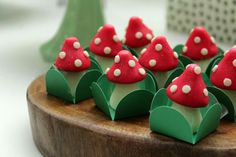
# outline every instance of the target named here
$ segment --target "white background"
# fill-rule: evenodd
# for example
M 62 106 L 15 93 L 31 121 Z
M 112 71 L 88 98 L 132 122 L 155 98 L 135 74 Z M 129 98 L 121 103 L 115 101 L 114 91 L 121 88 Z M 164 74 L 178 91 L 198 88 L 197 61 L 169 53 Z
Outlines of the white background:
M 0 96 L 1 100 L 0 105 L 0 157 L 34 157 L 41 156 L 34 145 L 31 134 L 26 99 L 26 93 L 27 87 L 31 81 L 39 75 L 46 72 L 49 66 L 50 65 L 42 61 L 39 51 L 39 46 L 53 36 L 59 25 L 64 13 L 65 6 L 58 6 L 58 0 L 0 0 Z M 124 29 L 130 16 L 137 15 L 141 16 L 144 20 L 144 22 L 154 30 L 155 35 L 166 35 L 171 45 L 174 46 L 179 43 L 184 43 L 188 35 L 183 35 L 176 33 L 167 32 L 165 27 L 166 5 L 166 0 L 106 0 L 105 9 L 105 15 L 108 22 L 116 26 L 118 34 L 121 38 L 124 33 Z M 223 48 L 230 48 L 224 45 Z

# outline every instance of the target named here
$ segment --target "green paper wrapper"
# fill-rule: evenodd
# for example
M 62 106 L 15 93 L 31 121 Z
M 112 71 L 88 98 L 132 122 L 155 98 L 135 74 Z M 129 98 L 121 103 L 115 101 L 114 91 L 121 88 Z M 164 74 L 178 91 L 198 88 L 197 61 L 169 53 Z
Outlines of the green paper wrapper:
M 152 77 L 148 74 L 146 78 L 144 80 L 137 83 L 139 86 L 139 90 L 136 90 L 130 93 L 123 98 L 118 104 L 116 109 L 115 110 L 111 107 L 110 102 L 110 98 L 112 94 L 116 87 L 116 84 L 111 82 L 107 80 L 106 75 L 102 75 L 98 80 L 98 81 L 91 84 L 92 92 L 96 106 L 109 117 L 113 120 L 121 119 L 131 117 L 143 115 L 148 113 L 153 96 L 157 89 L 156 88 L 155 83 Z
M 65 101 L 72 103 L 78 103 L 78 102 L 92 97 L 91 91 L 90 89 L 90 85 L 98 79 L 101 75 L 102 74 L 96 62 L 92 60 L 91 61 L 91 65 L 90 69 L 87 70 L 82 72 L 76 72 L 75 74 L 71 73 L 73 72 L 67 73 L 63 71 L 59 71 L 54 65 L 48 71 L 45 77 L 46 87 L 47 92 L 50 96 L 51 95 L 55 96 Z
M 203 119 L 196 133 L 194 134 L 190 124 L 189 123 L 187 119 L 179 112 L 171 107 L 173 103 L 167 96 L 165 90 L 166 89 L 160 89 L 155 95 L 152 102 L 149 121 L 150 121 L 150 127 L 152 131 L 160 133 L 192 144 L 195 144 L 200 140 L 215 130 L 218 126 L 220 121 L 220 117 L 222 109 L 216 98 L 215 98 L 213 94 L 209 93 L 209 96 L 210 100 L 208 106 L 203 108 L 200 108 L 201 116 L 202 114 Z

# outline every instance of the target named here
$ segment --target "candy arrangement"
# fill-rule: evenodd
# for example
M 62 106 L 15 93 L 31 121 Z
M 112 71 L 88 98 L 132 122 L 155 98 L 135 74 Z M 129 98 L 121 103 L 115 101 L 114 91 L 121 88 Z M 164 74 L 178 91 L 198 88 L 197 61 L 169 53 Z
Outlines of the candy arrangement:
M 150 112 L 150 128 L 152 131 L 176 138 L 180 140 L 194 144 L 217 129 L 221 118 L 225 118 L 233 122 L 235 121 L 236 106 L 235 101 L 235 92 L 236 86 L 235 82 L 236 70 L 236 47 L 223 54 L 223 50 L 218 47 L 214 40 L 202 26 L 195 27 L 191 32 L 185 45 L 177 45 L 173 50 L 164 36 L 160 36 L 154 37 L 152 30 L 147 27 L 139 17 L 132 17 L 129 21 L 125 36 L 122 41 L 119 39 L 113 25 L 106 24 L 100 28 L 91 41 L 88 48 L 84 49 L 81 46 L 77 38 L 72 37 L 65 39 L 64 43 L 58 55 L 54 65 L 50 68 L 45 77 L 47 90 L 48 94 L 55 96 L 63 100 L 73 103 L 77 103 L 86 99 L 93 98 L 97 107 L 112 120 L 125 119 L 125 118 L 146 115 Z

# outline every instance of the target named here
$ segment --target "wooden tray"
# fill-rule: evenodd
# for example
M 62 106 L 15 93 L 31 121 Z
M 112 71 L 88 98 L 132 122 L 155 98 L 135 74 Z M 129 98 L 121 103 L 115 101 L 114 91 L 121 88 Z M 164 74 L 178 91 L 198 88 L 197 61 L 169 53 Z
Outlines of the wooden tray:
M 153 156 L 158 157 L 208 157 L 212 156 L 217 157 L 223 156 L 228 157 L 236 156 L 236 123 L 231 123 L 226 121 L 222 121 L 220 126 L 217 131 L 207 137 L 195 145 L 188 144 L 159 134 L 153 133 L 149 130 L 148 116 L 136 118 L 132 118 L 114 122 L 107 118 L 101 111 L 96 108 L 92 99 L 90 100 L 84 101 L 77 105 L 68 104 L 52 96 L 46 96 L 44 77 L 41 76 L 32 82 L 27 91 L 27 97 L 30 120 L 34 142 L 43 156 L 54 157 L 70 157 L 74 156 L 79 157 L 149 157 Z

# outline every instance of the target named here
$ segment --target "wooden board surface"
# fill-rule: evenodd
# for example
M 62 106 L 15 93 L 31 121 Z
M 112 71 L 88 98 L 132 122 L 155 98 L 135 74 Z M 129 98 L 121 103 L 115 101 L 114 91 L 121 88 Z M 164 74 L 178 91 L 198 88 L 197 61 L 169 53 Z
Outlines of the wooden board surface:
M 219 157 L 223 156 L 228 157 L 236 156 L 236 123 L 231 123 L 226 121 L 222 121 L 217 131 L 202 140 L 194 146 L 159 134 L 153 133 L 149 130 L 148 116 L 136 118 L 131 118 L 114 122 L 107 118 L 95 105 L 92 99 L 84 101 L 76 105 L 68 104 L 52 96 L 46 95 L 44 77 L 41 76 L 32 82 L 27 91 L 27 97 L 30 120 L 32 131 L 34 141 L 39 150 L 44 156 L 53 157 L 69 157 L 73 156 L 82 157 L 152 157 L 150 156 L 159 157 L 208 157 L 210 156 Z

